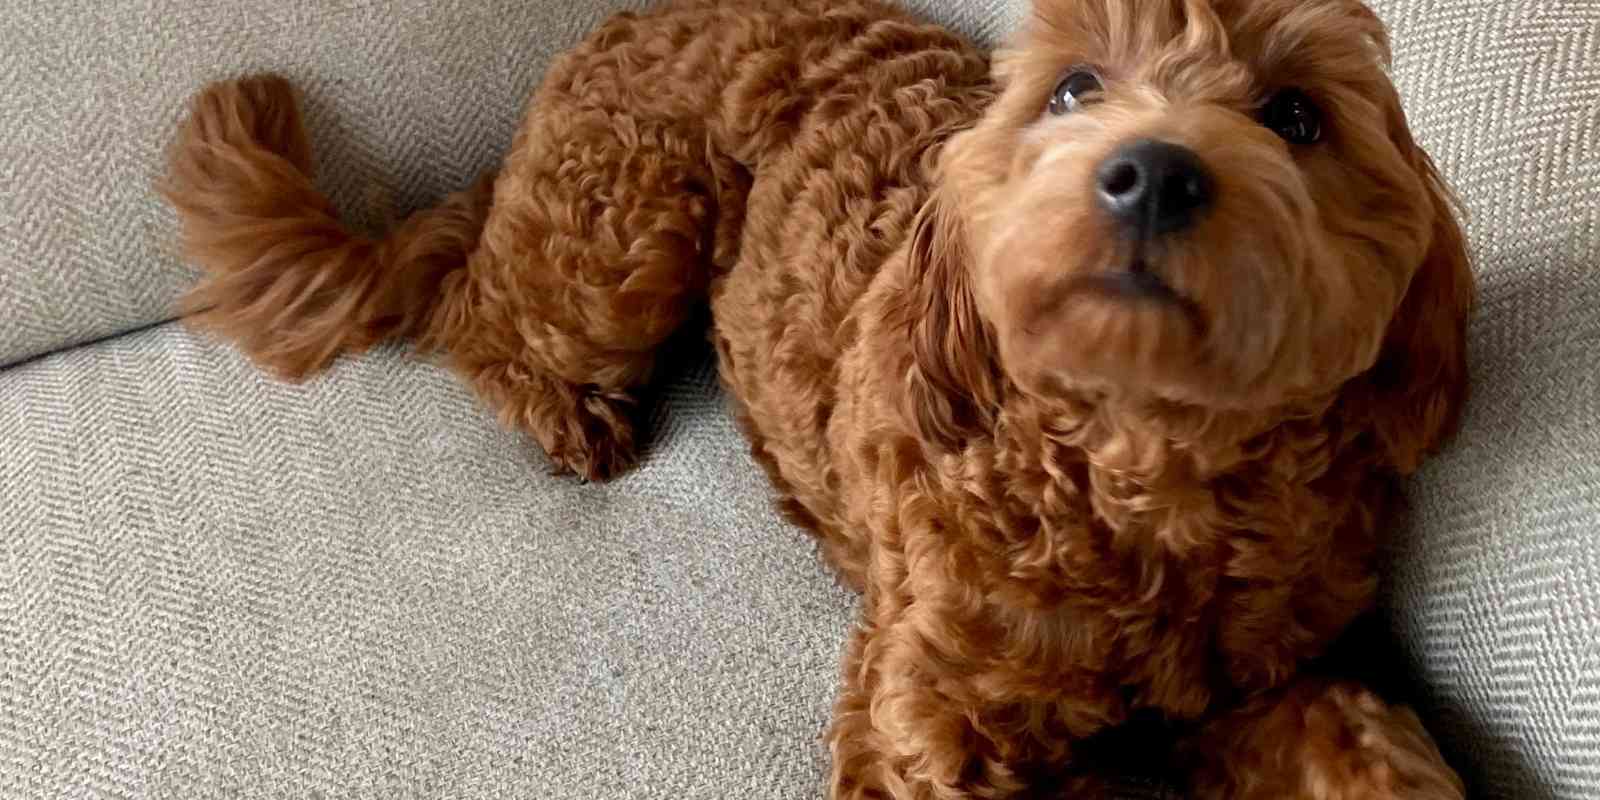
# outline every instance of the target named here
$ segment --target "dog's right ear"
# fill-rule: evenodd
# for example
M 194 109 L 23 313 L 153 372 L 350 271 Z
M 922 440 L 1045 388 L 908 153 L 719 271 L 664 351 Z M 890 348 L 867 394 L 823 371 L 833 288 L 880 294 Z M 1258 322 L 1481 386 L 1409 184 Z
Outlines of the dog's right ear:
M 992 431 L 1000 392 L 993 337 L 978 309 L 972 286 L 970 252 L 958 213 L 936 192 L 919 213 L 914 225 L 908 253 L 908 288 L 903 309 L 910 342 L 911 361 L 900 401 L 907 419 L 914 423 L 923 441 L 954 450 L 966 439 Z
M 1424 457 L 1438 450 L 1458 426 L 1468 392 L 1467 323 L 1475 305 L 1476 288 L 1465 240 L 1455 213 L 1458 206 L 1429 156 L 1411 141 L 1403 126 L 1397 136 L 1410 150 L 1434 211 L 1432 242 L 1391 323 L 1379 359 L 1369 374 L 1374 431 L 1392 467 L 1405 475 L 1417 470 Z

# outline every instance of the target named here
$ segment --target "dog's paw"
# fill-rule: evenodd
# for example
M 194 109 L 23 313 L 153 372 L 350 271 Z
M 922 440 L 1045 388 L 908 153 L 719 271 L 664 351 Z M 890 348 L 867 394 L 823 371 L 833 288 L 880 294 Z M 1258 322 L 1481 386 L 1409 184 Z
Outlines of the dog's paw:
M 1446 762 L 1416 715 L 1406 708 L 1390 706 L 1359 685 L 1302 678 L 1285 690 L 1268 694 L 1206 727 L 1186 743 L 1184 760 L 1192 765 L 1190 796 L 1202 800 L 1464 800 L 1464 783 Z
M 1345 715 L 1345 735 L 1350 737 L 1345 771 L 1341 774 L 1346 782 L 1339 796 L 1354 800 L 1463 800 L 1465 793 L 1461 779 L 1445 762 L 1438 748 L 1415 713 L 1409 709 L 1387 706 L 1375 696 L 1363 690 L 1349 690 L 1334 698 Z
M 587 481 L 606 481 L 618 476 L 634 466 L 637 460 L 634 433 L 634 417 L 637 403 L 624 393 L 604 393 L 589 387 L 574 386 L 550 378 L 550 388 L 532 410 L 527 426 L 559 472 L 569 472 Z

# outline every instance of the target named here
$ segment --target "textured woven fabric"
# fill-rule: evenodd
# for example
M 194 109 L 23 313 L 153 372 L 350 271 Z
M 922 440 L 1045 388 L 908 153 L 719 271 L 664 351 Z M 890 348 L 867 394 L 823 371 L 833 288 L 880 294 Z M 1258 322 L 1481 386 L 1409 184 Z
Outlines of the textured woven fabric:
M 1391 613 L 1426 699 L 1426 716 L 1484 797 L 1526 800 L 1600 798 L 1600 4 L 1592 0 L 1387 0 L 1377 6 L 1394 29 L 1398 79 L 1410 103 L 1413 125 L 1469 208 L 1468 230 L 1481 286 L 1481 308 L 1470 334 L 1474 395 L 1458 442 L 1413 487 L 1414 522 L 1394 544 Z
M 811 797 L 822 776 L 820 744 L 852 598 L 830 582 L 804 536 L 771 514 L 760 475 L 717 406 L 709 367 L 690 370 L 661 403 L 654 454 L 634 477 L 603 487 L 554 478 L 534 445 L 499 430 L 446 374 L 383 353 L 300 389 L 264 380 L 232 352 L 167 327 L 60 355 L 0 374 L 0 497 L 6 498 L 0 561 L 0 798 L 76 797 Z
M 164 149 L 189 95 L 206 80 L 269 68 L 290 75 L 304 90 L 322 184 L 354 222 L 374 226 L 453 190 L 497 163 L 511 137 L 526 98 L 552 55 L 574 42 L 610 11 L 646 6 L 647 0 L 224 0 L 202 3 L 178 0 L 0 0 L 0 183 L 7 187 L 0 195 L 0 365 L 166 319 L 193 273 L 172 257 L 170 214 L 152 193 Z M 921 0 L 911 4 L 974 35 L 989 36 L 1007 27 L 1012 14 L 1001 0 Z
M 384 351 L 304 388 L 264 381 L 232 354 L 167 326 L 0 371 L 0 798 L 443 797 L 633 798 L 816 797 L 826 757 L 819 744 L 853 599 L 833 586 L 802 534 L 779 521 L 698 357 L 665 390 L 646 467 L 618 484 L 588 488 L 550 477 L 532 445 L 498 430 L 444 374 Z M 1397 533 L 1388 603 L 1426 701 L 1424 714 L 1483 798 L 1600 798 L 1600 4 L 1590 0 L 1378 0 L 1395 33 L 1397 73 L 1418 133 L 1464 198 L 1484 299 L 1471 335 L 1477 388 L 1461 439 L 1414 484 L 1415 517 Z M 457 186 L 498 159 L 543 63 L 607 11 L 643 0 L 232 0 L 200 5 L 171 0 L 59 0 L 45 7 L 0 1 L 0 364 L 160 320 L 190 275 L 170 254 L 171 222 L 147 188 L 183 99 L 202 80 L 247 70 L 280 68 L 306 87 L 323 182 L 355 219 L 372 225 Z M 989 42 L 1018 17 L 1021 0 L 919 0 L 912 4 Z

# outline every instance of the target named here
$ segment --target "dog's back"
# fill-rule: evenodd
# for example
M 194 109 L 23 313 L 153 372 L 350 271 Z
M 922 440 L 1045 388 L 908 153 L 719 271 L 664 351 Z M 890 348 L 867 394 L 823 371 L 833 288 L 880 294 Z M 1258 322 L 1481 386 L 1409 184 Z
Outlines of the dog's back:
M 848 313 L 879 267 L 903 243 L 927 195 L 937 146 L 979 114 L 989 92 L 987 59 L 968 43 L 882 2 L 684 0 L 648 13 L 618 15 L 552 66 L 498 175 L 407 221 L 381 241 L 348 232 L 309 178 L 310 154 L 291 87 L 278 77 L 216 83 L 201 93 L 174 147 L 164 192 L 181 214 L 187 255 L 206 272 L 185 302 L 196 323 L 231 340 L 264 367 L 293 380 L 314 375 L 338 357 L 392 337 L 415 339 L 447 360 L 510 425 L 534 435 L 557 464 L 591 480 L 607 478 L 633 462 L 635 391 L 653 370 L 655 349 L 709 296 L 713 297 L 717 350 L 763 461 L 797 497 L 802 518 L 832 528 L 825 430 L 833 395 L 834 363 L 853 336 Z

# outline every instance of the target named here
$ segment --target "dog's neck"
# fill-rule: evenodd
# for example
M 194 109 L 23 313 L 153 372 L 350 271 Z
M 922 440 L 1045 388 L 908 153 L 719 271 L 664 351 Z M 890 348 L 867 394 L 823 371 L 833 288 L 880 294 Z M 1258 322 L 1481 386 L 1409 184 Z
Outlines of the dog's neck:
M 1157 399 L 1073 393 L 1051 398 L 1012 393 L 1000 413 L 997 437 L 1018 442 L 1027 438 L 1080 450 L 1094 468 L 1143 483 L 1168 483 L 1174 481 L 1207 481 L 1227 474 L 1268 455 L 1269 451 L 1293 439 L 1297 452 L 1342 448 L 1349 433 L 1338 421 L 1336 395 L 1309 398 L 1259 410 L 1211 409 Z
M 943 519 L 940 546 L 958 554 L 962 580 L 982 586 L 996 608 L 1019 612 L 1018 625 L 1038 623 L 1033 612 L 1058 608 L 1076 585 L 1095 585 L 1102 591 L 1151 599 L 1166 582 L 1166 564 L 1213 563 L 1235 531 L 1247 531 L 1252 541 L 1298 535 L 1305 520 L 1324 519 L 1339 525 L 1346 512 L 1333 507 L 1367 496 L 1359 485 L 1373 477 L 1360 460 L 1360 434 L 1347 425 L 1337 399 L 1301 403 L 1268 412 L 1213 411 L 1158 402 L 1079 396 L 1044 397 L 1015 395 L 1002 402 L 993 428 L 954 451 L 922 444 L 922 469 L 907 473 L 915 492 L 927 481 L 942 487 L 932 493 Z M 1203 584 L 1211 572 L 1191 576 Z

